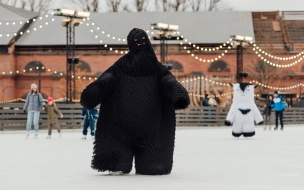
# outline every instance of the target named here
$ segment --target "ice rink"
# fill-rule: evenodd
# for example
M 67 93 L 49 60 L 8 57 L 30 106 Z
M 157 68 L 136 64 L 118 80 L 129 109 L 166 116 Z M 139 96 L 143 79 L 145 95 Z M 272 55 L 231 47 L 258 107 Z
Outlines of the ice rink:
M 286 126 L 284 131 L 265 131 L 260 127 L 256 129 L 256 136 L 249 139 L 232 137 L 230 127 L 204 128 L 178 128 L 177 130 L 173 172 L 166 176 L 147 176 L 135 175 L 133 170 L 131 174 L 122 176 L 110 176 L 105 173 L 100 173 L 90 168 L 92 153 L 92 140 L 81 141 L 81 131 L 65 131 L 61 140 L 55 130 L 51 140 L 46 139 L 46 131 L 40 131 L 39 139 L 35 140 L 31 134 L 30 139 L 25 140 L 25 131 L 19 132 L 0 132 L 0 190 L 110 190 L 114 189 L 151 190 L 237 190 L 304 190 L 304 126 Z

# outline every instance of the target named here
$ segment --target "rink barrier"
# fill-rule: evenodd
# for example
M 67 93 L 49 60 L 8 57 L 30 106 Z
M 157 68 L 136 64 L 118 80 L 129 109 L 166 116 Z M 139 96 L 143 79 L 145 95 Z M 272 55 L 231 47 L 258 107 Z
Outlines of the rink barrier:
M 224 126 L 224 122 L 229 109 L 224 107 L 190 107 L 184 110 L 176 110 L 176 126 Z M 12 103 L 8 104 L 0 104 L 0 130 L 14 130 L 25 129 L 27 117 L 27 114 L 24 114 L 22 110 L 24 103 Z M 64 129 L 77 129 L 82 128 L 83 122 L 81 119 L 81 108 L 82 108 L 80 104 L 69 104 L 57 103 L 57 106 L 64 116 L 63 118 L 59 118 L 59 125 Z M 304 108 L 287 108 L 284 112 L 284 124 L 304 124 Z M 41 112 L 40 121 L 40 129 L 47 129 L 47 115 Z M 275 114 L 276 113 L 272 112 L 271 119 L 271 124 L 274 125 Z M 262 112 L 263 108 L 260 109 Z

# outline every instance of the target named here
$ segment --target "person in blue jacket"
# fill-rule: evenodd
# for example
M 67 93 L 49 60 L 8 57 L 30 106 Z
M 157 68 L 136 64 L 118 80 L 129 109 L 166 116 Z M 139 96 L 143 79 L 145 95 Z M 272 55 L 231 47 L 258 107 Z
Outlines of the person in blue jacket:
M 82 120 L 84 120 L 83 133 L 84 136 L 81 138 L 84 140 L 86 140 L 86 136 L 88 131 L 88 127 L 90 126 L 91 133 L 90 133 L 92 137 L 92 141 L 94 139 L 95 131 L 95 122 L 98 117 L 98 109 L 95 108 L 91 110 L 89 110 L 84 107 L 82 109 Z
M 273 107 L 275 111 L 276 120 L 275 121 L 276 127 L 273 129 L 276 130 L 278 129 L 278 118 L 280 118 L 281 130 L 285 129 L 284 128 L 283 121 L 283 111 L 285 110 L 286 106 L 287 105 L 283 102 L 282 97 L 282 96 L 278 94 L 278 91 L 275 91 L 274 93 L 274 97 L 273 101 L 271 105 L 272 109 Z

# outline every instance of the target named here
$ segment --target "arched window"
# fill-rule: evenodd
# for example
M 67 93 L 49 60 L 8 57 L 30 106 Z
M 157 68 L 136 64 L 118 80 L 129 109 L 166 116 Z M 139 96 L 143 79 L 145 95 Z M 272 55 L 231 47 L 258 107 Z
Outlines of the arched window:
M 183 71 L 183 67 L 181 63 L 177 62 L 178 61 L 169 60 L 168 62 L 167 60 L 167 64 L 171 64 L 173 66 L 172 70 L 177 71 Z
M 41 62 L 37 61 L 32 61 L 30 62 L 25 66 L 24 70 L 27 72 L 39 72 L 39 65 L 40 67 L 40 72 L 46 72 L 46 68 L 45 67 Z
M 211 63 L 208 69 L 208 71 L 230 71 L 230 69 L 226 62 L 225 62 L 221 60 L 217 60 L 219 61 L 215 61 Z
M 91 72 L 91 68 L 89 64 L 82 60 L 81 61 L 80 59 L 78 64 L 76 64 L 76 71 L 85 72 Z

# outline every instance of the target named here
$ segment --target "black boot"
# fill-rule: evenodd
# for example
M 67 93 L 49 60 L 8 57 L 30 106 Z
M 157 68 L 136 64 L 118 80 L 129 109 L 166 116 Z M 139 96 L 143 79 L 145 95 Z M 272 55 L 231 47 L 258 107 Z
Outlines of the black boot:
M 276 130 L 278 129 L 278 126 L 277 126 L 273 129 Z
M 281 127 L 282 132 L 284 129 L 284 127 Z

